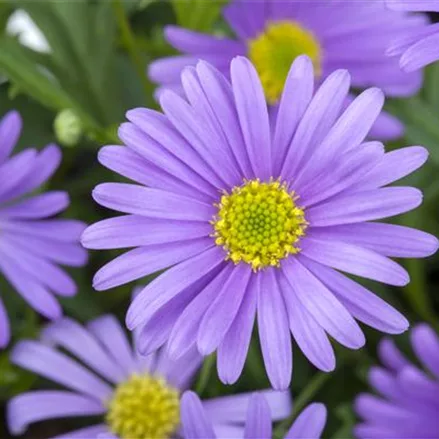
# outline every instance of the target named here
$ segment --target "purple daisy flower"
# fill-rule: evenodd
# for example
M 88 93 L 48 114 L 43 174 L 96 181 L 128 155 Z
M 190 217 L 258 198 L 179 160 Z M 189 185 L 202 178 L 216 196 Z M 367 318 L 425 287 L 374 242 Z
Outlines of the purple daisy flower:
M 369 374 L 369 381 L 372 387 L 378 392 L 379 396 L 364 394 L 358 397 L 355 404 L 356 411 L 364 423 L 357 426 L 355 432 L 357 438 L 406 438 L 431 439 L 439 437 L 439 420 L 437 415 L 439 408 L 439 338 L 432 328 L 425 324 L 419 324 L 411 332 L 411 345 L 423 369 L 408 360 L 398 349 L 392 340 L 386 339 L 381 342 L 378 350 L 379 358 L 385 367 L 373 367 Z
M 121 326 L 115 317 L 107 315 L 92 321 L 85 327 L 72 320 L 66 318 L 48 325 L 42 333 L 42 341 L 22 341 L 14 349 L 11 355 L 12 363 L 36 373 L 67 388 L 69 390 L 42 390 L 23 393 L 13 398 L 8 405 L 7 420 L 10 431 L 15 435 L 23 433 L 29 424 L 49 419 L 94 416 L 102 417 L 102 423 L 58 436 L 57 439 L 109 438 L 140 439 L 180 437 L 180 393 L 191 385 L 194 375 L 201 364 L 201 358 L 194 348 L 177 361 L 171 360 L 164 349 L 145 357 L 139 356 L 130 344 Z M 235 437 L 242 434 L 247 409 L 251 394 L 239 394 L 203 401 L 203 407 L 209 414 L 216 432 L 222 437 Z M 261 393 L 268 399 L 274 419 L 279 420 L 286 418 L 291 412 L 290 393 L 267 390 Z
M 386 50 L 394 38 L 409 38 L 426 30 L 425 17 L 387 10 L 383 0 L 358 1 L 268 0 L 235 0 L 223 10 L 224 18 L 236 35 L 234 39 L 212 36 L 173 26 L 165 27 L 165 37 L 169 43 L 184 54 L 156 60 L 149 67 L 149 78 L 160 85 L 158 95 L 165 89 L 181 90 L 180 77 L 183 67 L 196 64 L 199 59 L 206 60 L 227 76 L 231 59 L 236 56 L 243 55 L 249 58 L 255 66 L 261 79 L 265 95 L 270 104 L 278 104 L 290 66 L 296 57 L 302 54 L 309 56 L 314 64 L 314 75 L 318 83 L 327 78 L 329 74 L 338 69 L 347 69 L 352 76 L 352 86 L 361 89 L 372 86 L 380 87 L 388 96 L 405 96 L 414 94 L 421 86 L 422 72 L 407 73 L 400 70 L 397 59 L 386 56 Z M 403 131 L 402 125 L 389 114 L 383 113 L 369 132 L 372 138 L 386 139 L 399 137 Z
M 28 196 L 46 182 L 58 168 L 61 160 L 61 150 L 54 144 L 49 145 L 39 152 L 34 149 L 27 149 L 10 158 L 10 155 L 20 135 L 22 123 L 20 116 L 17 112 L 10 112 L 0 122 L 0 217 L 0 272 L 33 309 L 49 319 L 61 318 L 62 310 L 54 295 L 71 296 L 76 293 L 76 285 L 69 275 L 59 268 L 58 264 L 70 266 L 80 266 L 86 263 L 88 253 L 79 245 L 79 238 L 85 227 L 84 223 L 72 220 L 48 218 L 63 211 L 70 204 L 67 193 L 60 191 L 52 191 L 41 194 Z M 4 347 L 9 342 L 10 332 L 6 311 L 0 297 L 0 347 Z
M 390 56 L 400 56 L 400 65 L 403 70 L 407 72 L 412 72 L 420 69 L 431 63 L 439 60 L 439 24 L 431 24 L 433 25 L 421 27 L 415 32 L 405 36 L 401 36 L 395 39 L 386 52 Z M 439 0 L 386 0 L 388 7 L 393 10 L 406 12 L 410 11 L 435 12 L 439 12 Z
M 212 414 L 206 411 L 198 397 L 195 393 L 188 391 L 183 396 L 181 404 L 181 414 L 183 435 L 185 439 L 206 439 L 225 438 L 216 429 L 212 421 Z M 255 393 L 252 397 L 248 406 L 245 429 L 240 436 L 234 435 L 234 439 L 242 438 L 249 439 L 272 439 L 272 421 L 270 408 L 265 397 L 261 394 Z M 319 403 L 313 403 L 304 409 L 295 421 L 285 436 L 285 439 L 319 439 L 324 429 L 326 421 L 327 413 L 325 406 Z
M 205 356 L 218 349 L 218 371 L 223 383 L 234 383 L 242 372 L 256 314 L 262 351 L 269 378 L 274 388 L 288 388 L 292 370 L 291 333 L 304 354 L 321 370 L 332 371 L 336 362 L 328 335 L 349 348 L 360 349 L 366 340 L 355 319 L 386 333 L 402 333 L 409 325 L 401 314 L 370 291 L 344 275 L 340 271 L 398 286 L 409 283 L 408 272 L 388 257 L 424 257 L 436 252 L 439 243 L 434 236 L 409 228 L 375 221 L 415 209 L 422 201 L 421 191 L 408 187 L 384 187 L 418 169 L 427 160 L 427 151 L 421 147 L 411 147 L 388 153 L 380 142 L 363 142 L 381 109 L 385 98 L 379 88 L 365 90 L 345 111 L 341 111 L 350 86 L 350 74 L 343 70 L 335 71 L 313 94 L 314 74 L 311 59 L 302 55 L 292 65 L 274 126 L 270 126 L 267 106 L 257 72 L 248 59 L 238 57 L 231 62 L 231 83 L 206 61 L 186 69 L 181 77 L 188 101 L 169 90 L 160 97 L 164 114 L 141 107 L 126 113 L 130 122 L 120 126 L 119 135 L 126 146 L 106 146 L 98 153 L 101 164 L 141 184 L 107 183 L 95 187 L 92 197 L 103 206 L 128 214 L 91 225 L 81 237 L 86 248 L 101 249 L 136 247 L 103 267 L 94 277 L 94 288 L 103 291 L 169 267 L 173 267 L 150 283 L 132 302 L 126 318 L 128 329 L 141 328 L 140 352 L 149 353 L 169 340 L 170 356 L 178 358 L 194 345 Z

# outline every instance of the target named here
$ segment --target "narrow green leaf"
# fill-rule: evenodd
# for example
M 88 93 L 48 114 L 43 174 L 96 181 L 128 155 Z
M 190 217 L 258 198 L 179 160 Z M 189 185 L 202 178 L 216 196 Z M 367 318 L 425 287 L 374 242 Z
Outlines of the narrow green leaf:
M 215 22 L 219 17 L 223 8 L 227 2 L 227 0 L 212 0 L 207 2 L 204 0 L 171 0 L 176 14 L 178 24 L 183 27 L 198 31 L 206 31 L 210 30 Z
M 70 39 L 69 34 L 65 32 L 65 29 L 56 12 L 54 6 L 57 2 L 38 2 L 26 0 L 18 0 L 18 4 L 27 12 L 44 35 L 51 49 L 51 55 L 58 66 L 65 69 L 64 74 L 69 75 L 68 66 L 72 64 L 74 56 Z
M 11 4 L 4 2 L 0 2 L 0 31 L 4 31 L 6 27 L 8 21 L 11 14 L 14 10 Z
M 418 128 L 423 130 L 433 136 L 439 140 L 439 118 L 436 112 L 429 106 L 427 102 L 423 101 L 419 96 L 415 96 L 415 97 L 408 99 L 403 102 L 403 110 L 410 122 L 416 125 Z
M 51 77 L 29 58 L 26 54 L 27 53 L 18 42 L 13 39 L 5 37 L 0 39 L 0 69 L 21 89 L 38 101 L 44 105 L 55 110 L 66 108 L 72 105 L 71 101 L 68 96 L 60 87 L 55 78 Z
M 436 112 L 439 111 L 439 63 L 435 63 L 425 69 L 425 78 L 423 92 L 422 96 L 432 107 Z
M 107 103 L 114 91 L 114 83 L 112 76 L 111 54 L 114 47 L 115 35 L 115 25 L 111 10 L 110 2 L 101 2 L 93 3 L 86 0 L 80 0 L 72 2 L 37 2 L 25 0 L 19 0 L 21 5 L 29 14 L 44 34 L 52 50 L 51 55 L 56 66 L 50 70 L 55 75 L 66 92 L 75 99 L 84 111 L 92 115 L 97 124 L 103 127 L 116 121 L 110 114 L 112 106 Z

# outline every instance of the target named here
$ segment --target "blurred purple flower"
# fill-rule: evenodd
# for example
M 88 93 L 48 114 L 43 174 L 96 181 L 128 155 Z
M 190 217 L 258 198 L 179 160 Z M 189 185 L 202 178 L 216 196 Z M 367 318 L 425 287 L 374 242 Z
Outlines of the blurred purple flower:
M 0 123 L 0 272 L 35 311 L 50 319 L 60 318 L 63 312 L 53 294 L 64 296 L 73 296 L 76 292 L 75 282 L 57 265 L 80 266 L 86 263 L 88 253 L 79 245 L 79 238 L 85 227 L 84 223 L 72 220 L 48 218 L 61 212 L 70 204 L 67 193 L 60 191 L 51 191 L 42 194 L 27 196 L 45 184 L 59 166 L 61 159 L 61 150 L 54 144 L 49 145 L 39 152 L 34 149 L 27 149 L 13 156 L 9 157 L 20 135 L 22 123 L 20 116 L 17 112 L 9 112 Z M 9 342 L 10 332 L 6 311 L 0 298 L 0 347 L 4 347 Z
M 145 439 L 160 437 L 180 437 L 180 392 L 189 388 L 201 363 L 200 355 L 193 349 L 177 361 L 171 360 L 164 349 L 145 357 L 139 356 L 130 344 L 117 319 L 109 314 L 92 321 L 85 327 L 67 318 L 48 325 L 42 334 L 42 341 L 22 341 L 12 350 L 11 359 L 13 363 L 59 384 L 69 390 L 42 390 L 23 393 L 13 398 L 8 405 L 7 420 L 10 431 L 15 435 L 23 433 L 30 423 L 59 418 L 101 416 L 101 423 L 59 436 L 56 439 L 130 438 Z M 222 437 L 234 437 L 242 435 L 246 413 L 251 393 L 221 397 L 203 401 L 203 406 L 210 418 L 216 432 Z M 266 390 L 261 392 L 268 400 L 274 419 L 279 420 L 286 418 L 291 412 L 291 400 L 288 392 Z
M 212 414 L 206 411 L 198 397 L 195 393 L 188 391 L 182 396 L 181 409 L 182 427 L 184 439 L 206 439 L 225 438 L 215 429 L 215 425 L 212 422 Z M 235 439 L 243 438 L 246 439 L 272 439 L 272 420 L 269 406 L 264 396 L 259 393 L 254 393 L 248 406 L 245 428 L 241 435 L 232 437 Z M 319 403 L 313 403 L 304 409 L 297 418 L 284 438 L 287 439 L 319 439 L 324 429 L 326 421 L 327 413 L 325 406 Z
M 394 40 L 387 50 L 388 56 L 400 56 L 400 65 L 403 70 L 407 72 L 412 72 L 420 69 L 431 63 L 439 60 L 439 23 L 428 26 L 421 27 L 415 32 L 405 36 L 395 37 Z M 393 10 L 407 12 L 411 11 L 434 12 L 439 12 L 439 0 L 386 0 L 388 7 Z
M 316 80 L 318 84 L 336 69 L 347 69 L 352 76 L 352 86 L 358 89 L 374 86 L 380 87 L 389 96 L 406 96 L 414 94 L 421 86 L 422 72 L 407 73 L 400 70 L 397 59 L 386 56 L 386 50 L 394 38 L 409 39 L 418 34 L 426 31 L 426 19 L 422 16 L 412 16 L 406 13 L 387 10 L 383 0 L 356 1 L 271 0 L 235 0 L 223 10 L 224 18 L 236 35 L 234 39 L 203 34 L 175 26 L 166 26 L 165 35 L 168 42 L 184 54 L 156 60 L 150 64 L 148 72 L 150 79 L 159 84 L 158 95 L 165 89 L 181 90 L 180 75 L 184 66 L 195 65 L 199 59 L 207 61 L 227 76 L 230 62 L 234 56 L 245 55 L 253 62 L 263 82 L 265 94 L 270 103 L 276 103 L 283 87 L 290 65 L 297 56 L 302 54 L 310 56 L 314 63 Z M 402 125 L 388 113 L 382 113 L 369 133 L 369 137 L 384 140 L 399 137 L 403 131 Z
M 406 438 L 431 439 L 439 437 L 439 420 L 438 416 L 439 406 L 439 338 L 432 328 L 425 324 L 420 324 L 411 331 L 411 345 L 423 369 L 410 361 L 399 351 L 392 340 L 387 339 L 382 341 L 378 349 L 379 358 L 385 367 L 373 367 L 369 373 L 369 382 L 379 395 L 362 394 L 357 399 L 355 405 L 356 412 L 364 422 L 355 428 L 356 438 Z
M 141 184 L 106 183 L 96 187 L 92 196 L 102 206 L 128 214 L 91 225 L 81 237 L 85 247 L 95 249 L 138 247 L 110 262 L 95 274 L 94 288 L 105 290 L 172 267 L 144 288 L 130 306 L 126 321 L 129 329 L 143 327 L 140 343 L 141 352 L 148 353 L 169 341 L 170 355 L 177 359 L 195 344 L 204 356 L 218 349 L 218 373 L 224 383 L 237 381 L 244 364 L 256 314 L 265 366 L 274 388 L 288 388 L 292 371 L 291 334 L 310 361 L 325 372 L 335 368 L 335 357 L 328 335 L 347 347 L 357 349 L 364 345 L 365 337 L 355 319 L 386 333 L 401 333 L 409 327 L 406 318 L 380 298 L 339 271 L 402 287 L 410 281 L 407 271 L 388 257 L 425 257 L 437 251 L 438 239 L 415 229 L 374 221 L 410 211 L 422 203 L 421 191 L 408 187 L 385 187 L 418 169 L 427 160 L 427 151 L 421 147 L 411 147 L 385 153 L 382 143 L 364 141 L 384 102 L 383 92 L 375 88 L 364 91 L 345 111 L 341 111 L 350 86 L 350 74 L 342 69 L 331 74 L 314 94 L 313 66 L 309 58 L 302 56 L 294 61 L 281 99 L 276 123 L 271 125 L 258 73 L 247 59 L 238 56 L 231 64 L 232 85 L 206 61 L 188 69 L 181 75 L 188 102 L 169 90 L 160 97 L 164 114 L 141 108 L 127 112 L 128 122 L 120 127 L 119 136 L 127 146 L 102 147 L 98 158 L 103 165 Z

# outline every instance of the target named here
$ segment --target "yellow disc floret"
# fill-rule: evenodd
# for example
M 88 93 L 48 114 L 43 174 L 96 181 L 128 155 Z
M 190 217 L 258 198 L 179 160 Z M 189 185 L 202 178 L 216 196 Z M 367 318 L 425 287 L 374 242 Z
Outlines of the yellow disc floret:
M 108 406 L 106 421 L 110 431 L 122 439 L 158 439 L 169 438 L 177 429 L 180 421 L 179 414 L 179 394 L 177 390 L 170 386 L 162 378 L 146 375 L 133 375 L 126 381 L 118 385 Z
M 248 56 L 253 63 L 260 77 L 265 93 L 268 102 L 272 104 L 276 103 L 280 97 L 290 68 L 293 61 L 299 56 L 303 54 L 309 56 L 313 63 L 314 67 L 314 72 L 317 77 L 321 75 L 321 48 L 319 43 L 315 37 L 311 32 L 295 22 L 287 21 L 269 23 L 264 32 L 248 43 Z
M 294 192 L 288 192 L 286 185 L 277 180 L 262 182 L 257 180 L 245 181 L 243 185 L 236 187 L 229 193 L 224 194 L 218 207 L 218 212 L 213 221 L 215 242 L 227 251 L 228 258 L 237 263 L 242 261 L 251 265 L 254 270 L 258 270 L 268 266 L 278 266 L 281 259 L 299 251 L 297 244 L 306 227 L 306 223 L 303 210 L 296 205 Z

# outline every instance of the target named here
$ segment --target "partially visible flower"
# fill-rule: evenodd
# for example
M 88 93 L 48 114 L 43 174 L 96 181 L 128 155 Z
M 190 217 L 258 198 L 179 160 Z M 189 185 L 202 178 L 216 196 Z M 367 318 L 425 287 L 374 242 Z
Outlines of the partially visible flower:
M 117 319 L 110 315 L 105 315 L 91 322 L 85 327 L 68 318 L 48 325 L 42 333 L 42 341 L 22 341 L 12 350 L 11 359 L 13 363 L 59 384 L 68 390 L 40 390 L 23 393 L 13 398 L 8 404 L 7 419 L 9 429 L 13 435 L 22 434 L 31 423 L 58 418 L 97 416 L 102 417 L 99 424 L 62 435 L 56 439 L 92 439 L 102 437 L 126 439 L 142 439 L 180 437 L 180 393 L 189 388 L 201 363 L 200 355 L 193 349 L 177 361 L 172 361 L 163 349 L 145 357 L 138 356 L 136 349 L 131 346 Z M 210 416 L 215 429 L 221 437 L 231 437 L 242 434 L 246 411 L 251 394 L 239 394 L 203 401 L 203 406 Z M 291 403 L 289 392 L 262 391 L 268 401 L 275 419 L 280 420 L 291 414 Z
M 0 272 L 26 301 L 39 313 L 50 319 L 61 318 L 62 310 L 54 295 L 71 296 L 76 293 L 76 285 L 69 275 L 57 265 L 80 266 L 86 263 L 88 253 L 79 245 L 79 238 L 86 225 L 80 221 L 49 218 L 63 211 L 69 204 L 68 194 L 62 191 L 52 191 L 35 195 L 31 194 L 46 183 L 59 166 L 61 159 L 61 151 L 57 146 L 52 144 L 39 151 L 27 149 L 10 158 L 10 155 L 20 135 L 22 122 L 18 112 L 9 112 L 0 123 Z M 0 347 L 4 347 L 9 340 L 10 332 L 5 309 L 0 298 Z
M 130 111 L 118 134 L 126 146 L 106 146 L 99 153 L 100 163 L 140 184 L 108 183 L 97 186 L 92 195 L 100 205 L 128 214 L 96 223 L 83 232 L 82 243 L 90 249 L 134 248 L 103 267 L 94 277 L 94 288 L 103 291 L 164 269 L 170 268 L 146 286 L 130 305 L 126 319 L 129 329 L 142 328 L 140 348 L 145 354 L 169 341 L 170 354 L 176 359 L 194 344 L 204 356 L 218 350 L 218 372 L 223 383 L 235 383 L 242 371 L 256 319 L 266 370 L 274 388 L 287 388 L 292 374 L 292 335 L 309 360 L 321 370 L 330 371 L 335 368 L 335 356 L 329 337 L 354 350 L 364 346 L 365 336 L 355 319 L 386 333 L 400 333 L 408 329 L 408 321 L 389 304 L 339 271 L 398 286 L 409 283 L 408 272 L 391 257 L 424 257 L 437 251 L 439 241 L 428 233 L 379 221 L 412 210 L 422 203 L 422 194 L 417 188 L 388 186 L 419 168 L 427 159 L 427 150 L 416 146 L 386 153 L 380 142 L 364 142 L 383 106 L 384 94 L 378 89 L 365 90 L 346 110 L 342 109 L 351 83 L 348 71 L 336 71 L 313 93 L 314 77 L 312 61 L 303 55 L 293 63 L 274 124 L 269 115 L 261 84 L 250 61 L 240 56 L 231 62 L 231 83 L 205 61 L 184 71 L 182 78 L 187 100 L 168 90 L 160 99 L 164 114 L 143 108 Z
M 373 438 L 407 438 L 428 439 L 439 438 L 439 338 L 432 328 L 425 324 L 420 324 L 411 331 L 411 345 L 421 367 L 407 359 L 398 349 L 392 340 L 388 339 L 381 341 L 378 350 L 379 357 L 384 366 L 372 368 L 369 373 L 369 382 L 379 395 L 362 394 L 358 397 L 355 404 L 356 411 L 363 422 L 355 428 L 356 437 L 360 439 Z
M 253 394 L 248 407 L 246 419 L 245 428 L 241 435 L 227 436 L 222 435 L 214 426 L 212 412 L 207 412 L 196 394 L 187 390 L 182 398 L 182 410 L 182 427 L 184 439 L 221 439 L 225 437 L 232 437 L 235 439 L 272 439 L 272 415 L 266 399 L 261 393 L 257 393 Z M 325 406 L 320 403 L 313 403 L 304 409 L 295 421 L 283 439 L 320 439 L 325 426 L 327 414 Z
M 424 27 L 421 27 L 414 32 L 405 36 L 395 37 L 394 40 L 387 50 L 388 56 L 400 56 L 400 65 L 403 70 L 407 72 L 412 72 L 420 69 L 431 63 L 439 60 L 439 23 Z M 439 0 L 386 0 L 388 7 L 393 10 L 406 12 L 410 11 L 415 12 L 439 12 Z
M 410 38 L 415 34 L 426 31 L 425 17 L 414 17 L 409 14 L 387 10 L 383 0 L 351 1 L 276 0 L 235 0 L 224 8 L 223 16 L 235 34 L 235 38 L 224 38 L 198 33 L 181 27 L 169 26 L 165 27 L 165 36 L 169 43 L 184 54 L 156 60 L 149 65 L 149 77 L 161 86 L 156 93 L 161 94 L 164 89 L 181 90 L 180 75 L 185 66 L 194 66 L 199 59 L 207 61 L 228 77 L 229 63 L 235 56 L 242 55 L 248 57 L 256 67 L 263 86 L 266 99 L 271 104 L 278 104 L 292 62 L 300 55 L 308 55 L 313 62 L 315 79 L 318 85 L 336 69 L 347 69 L 352 76 L 352 86 L 358 89 L 376 86 L 382 89 L 389 96 L 405 96 L 414 94 L 421 86 L 422 72 L 408 74 L 400 70 L 397 60 L 386 56 L 386 50 L 393 38 Z M 386 139 L 398 137 L 403 131 L 402 124 L 384 112 L 377 120 L 369 134 L 371 138 Z

